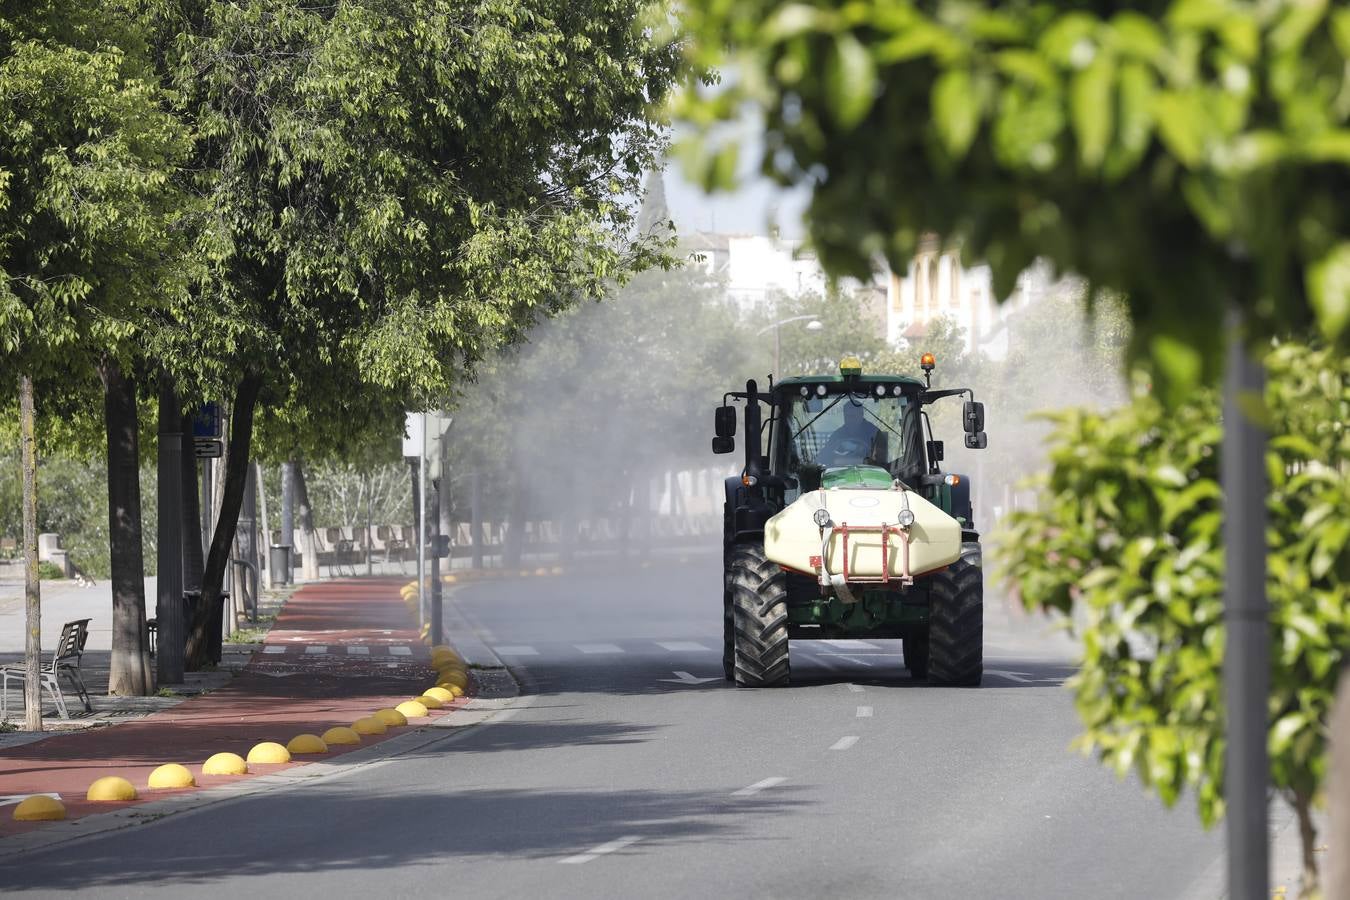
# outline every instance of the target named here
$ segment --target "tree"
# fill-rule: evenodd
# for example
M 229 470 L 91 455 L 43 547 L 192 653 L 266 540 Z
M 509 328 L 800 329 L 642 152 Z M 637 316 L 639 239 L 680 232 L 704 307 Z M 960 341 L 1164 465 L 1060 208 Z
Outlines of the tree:
M 1041 3 L 893 3 L 876 0 L 815 6 L 777 0 L 731 4 L 699 0 L 688 5 L 695 75 L 712 82 L 711 66 L 731 65 L 737 77 L 718 91 L 693 86 L 683 98 L 684 114 L 710 135 L 747 102 L 763 114 L 766 129 L 761 168 L 784 183 L 811 185 L 808 231 L 824 263 L 838 273 L 865 274 L 877 253 L 903 266 L 924 231 L 962 240 L 965 254 L 992 264 L 996 294 L 1007 297 L 1018 273 L 1040 255 L 1126 298 L 1133 325 L 1133 356 L 1151 362 L 1156 386 L 1168 401 L 1179 404 L 1197 384 L 1215 382 L 1227 349 L 1224 463 L 1230 628 L 1228 678 L 1230 887 L 1256 897 L 1266 889 L 1265 756 L 1268 631 L 1265 627 L 1263 438 L 1248 409 L 1261 391 L 1261 371 L 1246 355 L 1272 337 L 1316 332 L 1342 349 L 1350 336 L 1350 209 L 1329 199 L 1350 191 L 1349 11 L 1324 2 L 1255 4 L 1230 0 L 1079 4 L 1065 10 Z M 735 146 L 700 146 L 685 154 L 711 183 L 736 171 Z
M 448 392 L 486 352 L 519 339 L 533 322 L 602 292 L 610 281 L 663 259 L 651 241 L 621 239 L 633 217 L 629 197 L 662 140 L 649 111 L 673 78 L 678 55 L 638 27 L 643 4 L 635 0 L 492 2 L 467 8 L 447 0 L 372 0 L 314 7 L 283 0 L 250 0 L 236 4 L 192 3 L 155 11 L 164 74 L 201 137 L 192 166 L 209 211 L 196 251 L 203 270 L 156 350 L 191 399 L 224 393 L 232 412 L 229 459 L 220 519 L 206 562 L 202 606 L 189 640 L 191 662 L 203 663 L 208 611 L 217 607 L 250 452 L 254 411 L 259 397 L 299 383 L 307 399 L 359 381 L 421 401 Z
M 1143 391 L 1126 407 L 1107 413 L 1073 410 L 1056 414 L 1051 470 L 1040 480 L 1045 500 L 1039 507 L 1013 513 L 999 555 L 1028 607 L 1058 612 L 1085 641 L 1082 668 L 1070 681 L 1086 730 L 1077 745 L 1098 755 L 1121 776 L 1132 770 L 1169 805 L 1191 786 L 1204 822 L 1211 823 L 1223 813 L 1223 713 L 1218 701 L 1223 661 L 1221 491 L 1218 482 L 1219 428 L 1217 392 L 1205 388 L 1190 404 L 1170 409 Z M 1271 373 L 1265 408 L 1270 411 L 1272 489 L 1267 502 L 1272 533 L 1269 582 L 1274 642 L 1269 742 L 1274 784 L 1296 810 L 1302 835 L 1305 888 L 1317 882 L 1312 806 L 1327 771 L 1328 726 L 1337 679 L 1350 651 L 1350 522 L 1337 513 L 1350 507 L 1350 434 L 1335 425 L 1350 416 L 1350 362 L 1340 355 L 1288 343 L 1266 357 Z
M 173 246 L 169 225 L 174 215 L 168 177 L 184 149 L 184 132 L 162 108 L 162 97 L 145 73 L 133 28 L 104 3 L 88 4 L 73 12 L 61 4 L 41 2 L 0 5 L 0 182 L 0 356 L 7 372 L 18 373 L 27 395 L 26 412 L 34 411 L 33 385 L 97 367 L 103 375 L 109 442 L 109 492 L 113 582 L 113 648 L 109 688 L 112 693 L 148 693 L 150 688 L 144 621 L 143 575 L 141 571 L 134 387 L 121 371 L 133 357 L 137 331 L 161 284 L 163 254 Z M 33 422 L 25 421 L 22 431 L 32 435 Z

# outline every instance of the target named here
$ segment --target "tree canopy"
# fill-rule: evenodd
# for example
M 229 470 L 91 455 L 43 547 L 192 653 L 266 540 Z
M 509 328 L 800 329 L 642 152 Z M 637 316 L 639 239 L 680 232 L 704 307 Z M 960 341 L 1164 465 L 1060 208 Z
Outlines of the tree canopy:
M 693 0 L 686 18 L 695 76 L 678 105 L 678 113 L 701 129 L 704 140 L 685 151 L 695 169 L 714 185 L 735 170 L 735 144 L 723 144 L 718 127 L 750 106 L 763 116 L 766 134 L 759 167 L 781 183 L 811 185 L 807 222 L 811 240 L 832 271 L 862 274 L 880 254 L 902 270 L 924 230 L 962 239 L 965 255 L 993 265 L 996 294 L 1007 297 L 1019 273 L 1039 255 L 1127 298 L 1134 324 L 1135 355 L 1153 360 L 1168 387 L 1184 387 L 1218 372 L 1223 314 L 1231 306 L 1242 310 L 1254 336 L 1313 330 L 1338 343 L 1350 338 L 1350 210 L 1336 199 L 1350 191 L 1350 12 L 1323 1 L 1258 3 L 1229 0 L 1177 0 L 1139 5 L 930 2 L 806 3 L 772 0 L 733 3 Z M 693 80 L 715 81 L 718 67 L 729 74 L 726 83 L 710 88 Z

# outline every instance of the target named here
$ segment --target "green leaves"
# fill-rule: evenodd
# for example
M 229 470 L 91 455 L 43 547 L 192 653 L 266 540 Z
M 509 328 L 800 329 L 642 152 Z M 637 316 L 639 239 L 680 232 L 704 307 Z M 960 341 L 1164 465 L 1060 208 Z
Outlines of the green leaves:
M 1082 668 L 1071 684 L 1085 731 L 1077 742 L 1121 775 L 1132 770 L 1168 805 L 1190 788 L 1206 824 L 1222 816 L 1222 579 L 1219 403 L 1214 391 L 1202 390 L 1168 408 L 1146 394 L 1110 413 L 1069 412 L 1059 416 L 1051 445 L 1052 468 L 1041 485 L 1039 506 L 1012 514 L 998 542 L 999 563 L 1028 606 L 1056 611 L 1083 642 Z M 1272 611 L 1272 677 L 1269 744 L 1274 782 L 1286 792 L 1312 794 L 1325 771 L 1327 721 L 1339 671 L 1350 653 L 1350 524 L 1339 512 L 1350 507 L 1350 434 L 1342 425 L 1350 415 L 1350 363 L 1339 353 L 1285 342 L 1267 355 L 1268 386 L 1264 404 L 1272 433 L 1269 450 L 1269 595 Z
M 869 0 L 815 4 L 771 0 L 757 4 L 691 0 L 689 59 L 734 68 L 743 90 L 731 104 L 687 96 L 688 120 L 714 140 L 720 123 L 741 117 L 746 103 L 763 111 L 770 131 L 759 166 L 813 192 L 808 214 L 811 242 L 835 273 L 865 276 L 872 248 L 884 248 L 895 271 L 907 270 L 916 235 L 928 231 L 963 243 L 972 260 L 991 264 L 1002 297 L 1030 261 L 1041 255 L 1128 300 L 1136 330 L 1135 361 L 1150 362 L 1167 399 L 1182 397 L 1221 370 L 1222 312 L 1235 307 L 1245 312 L 1255 340 L 1305 332 L 1314 322 L 1343 349 L 1350 340 L 1338 289 L 1331 249 L 1350 240 L 1350 207 L 1328 200 L 1344 192 L 1343 171 L 1350 154 L 1350 90 L 1346 86 L 1350 15 L 1326 1 L 1268 6 L 1224 0 L 1177 0 L 1156 8 L 981 3 L 929 6 Z M 1199 362 L 1153 357 L 1179 343 L 1191 349 Z M 862 141 L 855 131 L 863 120 L 876 123 Z
M 1343 242 L 1334 247 L 1326 256 L 1311 267 L 1308 273 L 1308 290 L 1318 324 L 1325 337 L 1334 342 L 1350 331 L 1350 242 Z

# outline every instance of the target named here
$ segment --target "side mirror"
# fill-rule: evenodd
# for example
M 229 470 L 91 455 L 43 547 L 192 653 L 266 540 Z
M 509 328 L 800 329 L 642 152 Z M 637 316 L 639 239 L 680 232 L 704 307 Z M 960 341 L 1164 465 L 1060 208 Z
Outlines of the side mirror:
M 982 430 L 974 433 L 969 433 L 965 435 L 965 446 L 969 449 L 985 449 L 987 446 L 987 435 Z
M 963 427 L 965 432 L 969 434 L 975 434 L 983 431 L 985 426 L 984 406 L 982 402 L 966 401 L 963 408 Z
M 723 406 L 715 409 L 715 435 L 719 438 L 733 438 L 736 432 L 736 409 L 731 406 Z
M 936 440 L 927 441 L 927 453 L 930 462 L 939 462 L 944 460 L 944 441 Z
M 712 452 L 716 454 L 723 454 L 733 452 L 735 448 L 735 442 L 733 437 L 728 436 L 726 437 L 714 437 L 712 440 Z

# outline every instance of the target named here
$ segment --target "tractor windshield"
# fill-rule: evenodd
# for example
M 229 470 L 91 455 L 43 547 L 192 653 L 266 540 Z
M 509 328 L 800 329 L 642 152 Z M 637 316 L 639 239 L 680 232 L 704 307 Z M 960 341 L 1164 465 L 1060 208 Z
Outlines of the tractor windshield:
M 787 405 L 783 423 L 786 454 L 785 473 L 797 478 L 802 492 L 819 488 L 822 474 L 828 469 L 852 466 L 876 466 L 903 476 L 922 469 L 921 436 L 917 411 L 909 395 L 877 397 L 869 393 L 856 393 L 792 398 Z

